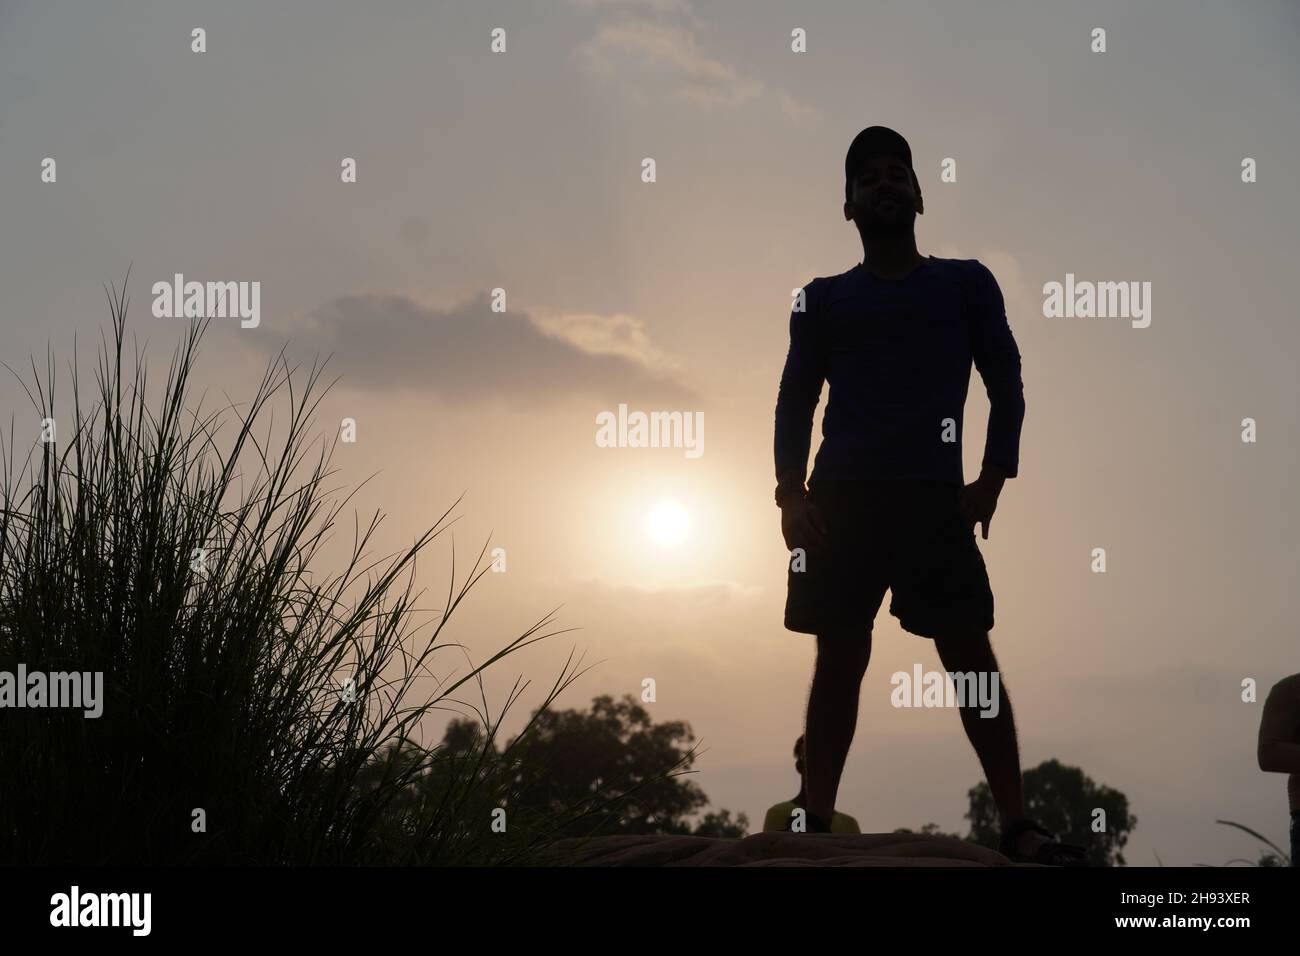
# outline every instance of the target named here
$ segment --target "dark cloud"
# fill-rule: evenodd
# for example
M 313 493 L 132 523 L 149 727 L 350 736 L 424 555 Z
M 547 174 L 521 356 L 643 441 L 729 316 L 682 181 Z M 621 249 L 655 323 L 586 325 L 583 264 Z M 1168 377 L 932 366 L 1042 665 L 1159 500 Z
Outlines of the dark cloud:
M 345 388 L 400 389 L 437 393 L 453 401 L 501 399 L 513 404 L 548 402 L 576 395 L 592 397 L 614 408 L 619 401 L 642 404 L 697 401 L 697 395 L 655 364 L 658 354 L 651 349 L 645 361 L 626 349 L 619 354 L 587 350 L 564 335 L 548 334 L 525 313 L 492 311 L 487 293 L 449 310 L 431 309 L 401 295 L 371 294 L 341 297 L 318 307 L 292 329 L 288 351 L 301 359 L 305 349 L 331 356 L 329 368 Z M 609 324 L 616 333 L 624 317 L 614 317 Z

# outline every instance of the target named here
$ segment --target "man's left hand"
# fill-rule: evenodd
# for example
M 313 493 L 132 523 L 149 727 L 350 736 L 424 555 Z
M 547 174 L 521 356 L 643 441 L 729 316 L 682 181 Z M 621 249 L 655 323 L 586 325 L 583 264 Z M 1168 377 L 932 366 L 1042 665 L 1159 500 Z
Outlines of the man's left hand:
M 1003 473 L 994 467 L 987 467 L 975 481 L 963 487 L 959 497 L 961 514 L 964 522 L 969 525 L 973 534 L 975 524 L 981 524 L 982 538 L 988 540 L 988 530 L 1005 477 Z

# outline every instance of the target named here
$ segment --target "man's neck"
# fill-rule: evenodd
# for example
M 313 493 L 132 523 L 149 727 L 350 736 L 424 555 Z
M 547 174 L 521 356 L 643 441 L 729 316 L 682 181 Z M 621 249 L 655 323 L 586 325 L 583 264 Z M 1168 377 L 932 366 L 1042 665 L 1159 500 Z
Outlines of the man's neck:
M 914 232 L 905 235 L 895 236 L 863 236 L 864 260 L 862 267 L 877 278 L 893 279 L 906 277 L 926 259 L 918 253 Z

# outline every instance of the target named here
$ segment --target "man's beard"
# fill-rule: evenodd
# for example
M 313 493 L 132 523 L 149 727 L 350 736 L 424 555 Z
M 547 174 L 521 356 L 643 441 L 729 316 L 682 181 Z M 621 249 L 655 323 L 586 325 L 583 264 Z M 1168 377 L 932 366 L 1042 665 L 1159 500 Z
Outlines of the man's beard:
M 916 216 L 915 209 L 909 211 L 907 215 L 890 219 L 878 219 L 872 216 L 869 211 L 863 211 L 855 221 L 862 237 L 894 237 L 905 236 L 913 234 Z

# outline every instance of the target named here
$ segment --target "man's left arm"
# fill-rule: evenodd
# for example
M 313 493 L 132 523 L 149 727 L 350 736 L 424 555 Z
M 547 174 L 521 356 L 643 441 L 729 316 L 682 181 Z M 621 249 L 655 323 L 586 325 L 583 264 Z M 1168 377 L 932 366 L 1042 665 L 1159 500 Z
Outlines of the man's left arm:
M 1260 769 L 1267 772 L 1281 772 L 1291 774 L 1300 774 L 1300 744 L 1297 740 L 1297 731 L 1300 726 L 1300 673 L 1278 681 L 1267 696 L 1263 705 L 1257 743 L 1257 758 Z
M 994 276 L 982 263 L 975 261 L 973 265 L 972 299 L 970 317 L 972 354 L 975 366 L 984 383 L 990 406 L 981 473 L 978 479 L 966 488 L 963 497 L 963 510 L 971 525 L 982 524 L 983 537 L 987 540 L 989 524 L 1004 482 L 1018 474 L 1019 441 L 1025 410 L 1020 354 L 1006 316 L 1004 299 Z

